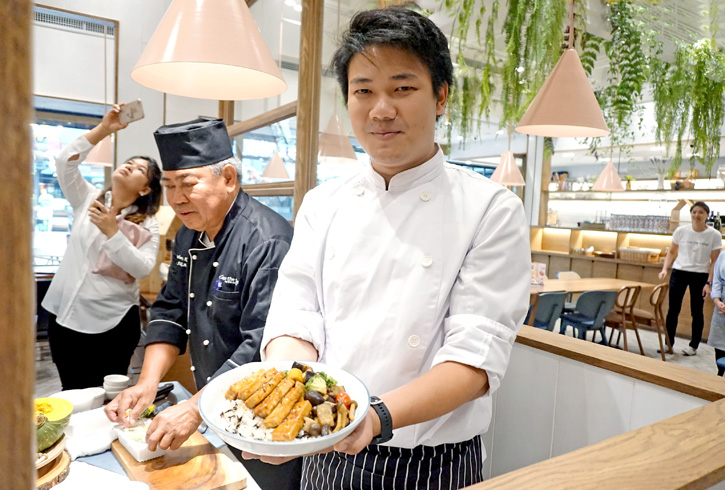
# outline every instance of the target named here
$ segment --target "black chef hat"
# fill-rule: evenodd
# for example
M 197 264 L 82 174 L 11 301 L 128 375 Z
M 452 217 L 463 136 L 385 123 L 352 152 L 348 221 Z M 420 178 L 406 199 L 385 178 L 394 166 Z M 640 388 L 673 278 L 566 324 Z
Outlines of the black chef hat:
M 222 119 L 201 118 L 186 122 L 162 126 L 155 131 L 154 135 L 164 171 L 168 171 L 199 167 L 213 164 L 232 157 L 232 146 L 226 128 Z

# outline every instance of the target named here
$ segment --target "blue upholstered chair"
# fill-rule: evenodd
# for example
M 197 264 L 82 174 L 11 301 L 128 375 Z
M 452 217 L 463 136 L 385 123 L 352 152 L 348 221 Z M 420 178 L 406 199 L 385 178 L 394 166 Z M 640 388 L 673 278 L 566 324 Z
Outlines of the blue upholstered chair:
M 599 331 L 602 336 L 602 344 L 607 346 L 607 342 L 604 329 L 604 322 L 605 318 L 613 308 L 617 295 L 617 291 L 586 291 L 580 295 L 576 303 L 575 311 L 570 313 L 564 313 L 561 317 L 560 333 L 565 334 L 567 325 L 573 326 L 575 335 L 581 339 L 585 339 L 587 330 Z
M 561 316 L 567 292 L 551 292 L 549 293 L 540 293 L 538 300 L 533 325 L 534 327 L 551 331 L 553 331 L 556 322 Z
M 572 280 L 581 279 L 581 276 L 577 272 L 573 271 L 559 271 L 555 274 L 557 279 L 566 280 Z M 575 310 L 575 302 L 573 302 L 573 294 L 568 292 L 563 311 L 566 312 L 571 312 Z

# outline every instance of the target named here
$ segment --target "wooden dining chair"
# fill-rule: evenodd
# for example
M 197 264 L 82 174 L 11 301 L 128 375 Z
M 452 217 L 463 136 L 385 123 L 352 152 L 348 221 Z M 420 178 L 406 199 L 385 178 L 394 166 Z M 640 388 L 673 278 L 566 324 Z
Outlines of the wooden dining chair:
M 671 343 L 665 327 L 665 317 L 663 311 L 663 305 L 669 289 L 669 286 L 666 282 L 655 287 L 649 297 L 649 302 L 653 309 L 651 312 L 647 310 L 638 308 L 633 308 L 634 322 L 647 325 L 651 327 L 654 326 L 657 333 L 660 349 L 661 359 L 665 362 L 665 352 L 669 353 L 673 353 Z M 662 339 L 663 335 L 668 349 L 665 349 Z
M 620 338 L 624 337 L 624 350 L 628 351 L 627 338 L 627 329 L 634 330 L 641 354 L 645 355 L 635 320 L 634 308 L 638 299 L 641 290 L 641 286 L 624 286 L 618 291 L 614 309 L 605 319 L 605 325 L 612 329 L 609 339 L 609 344 L 612 345 L 612 338 L 615 330 L 619 331 L 616 345 L 619 345 Z

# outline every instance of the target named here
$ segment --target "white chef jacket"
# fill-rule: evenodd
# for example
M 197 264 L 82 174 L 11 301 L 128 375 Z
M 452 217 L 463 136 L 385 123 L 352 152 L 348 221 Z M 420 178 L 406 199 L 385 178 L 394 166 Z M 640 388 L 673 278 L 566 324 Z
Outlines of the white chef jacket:
M 150 216 L 140 225 L 152 232 L 152 238 L 137 249 L 121 231 L 109 239 L 89 220 L 89 207 L 101 191 L 84 179 L 78 167 L 85 159 L 93 147 L 84 136 L 80 136 L 60 152 L 56 158 L 56 169 L 58 180 L 65 197 L 71 204 L 74 214 L 73 226 L 64 257 L 42 303 L 44 308 L 57 316 L 57 323 L 67 328 L 84 333 L 102 333 L 115 327 L 132 306 L 139 304 L 139 287 L 137 281 L 127 284 L 120 280 L 92 273 L 102 250 L 106 252 L 111 261 L 135 278 L 143 278 L 151 272 L 155 264 L 159 245 L 159 227 L 155 217 Z M 138 210 L 134 204 L 122 210 L 118 220 Z M 79 158 L 71 162 L 68 158 L 77 154 Z
M 454 361 L 487 371 L 490 387 L 487 394 L 435 420 L 395 430 L 389 445 L 399 447 L 431 446 L 467 440 L 487 430 L 492 414 L 491 394 L 497 389 L 506 370 L 516 333 L 522 324 L 528 305 L 530 274 L 529 228 L 526 224 L 521 201 L 510 191 L 482 176 L 445 162 L 441 150 L 430 160 L 391 178 L 387 191 L 384 179 L 369 167 L 357 176 L 329 181 L 308 192 L 297 216 L 292 245 L 280 268 L 262 342 L 262 357 L 268 341 L 284 334 L 311 342 L 319 352 L 319 360 L 354 373 L 366 384 L 371 394 L 382 394 L 414 380 L 441 362 Z

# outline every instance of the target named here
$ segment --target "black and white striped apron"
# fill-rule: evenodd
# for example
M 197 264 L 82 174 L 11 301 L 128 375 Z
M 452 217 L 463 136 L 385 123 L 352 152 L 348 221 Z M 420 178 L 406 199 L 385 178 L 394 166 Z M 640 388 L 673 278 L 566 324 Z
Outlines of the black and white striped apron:
M 356 455 L 333 452 L 303 458 L 302 480 L 301 490 L 456 490 L 482 481 L 483 455 L 481 435 L 467 441 L 436 446 L 418 446 L 412 449 L 372 445 Z

